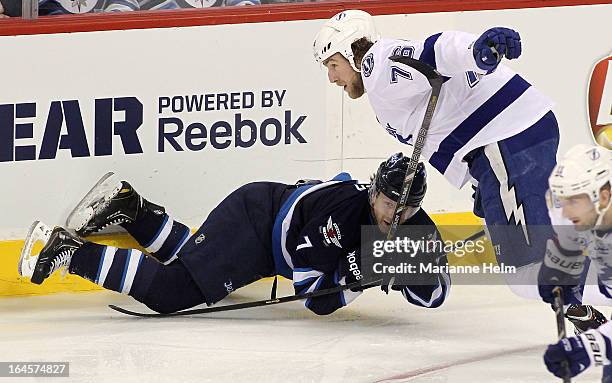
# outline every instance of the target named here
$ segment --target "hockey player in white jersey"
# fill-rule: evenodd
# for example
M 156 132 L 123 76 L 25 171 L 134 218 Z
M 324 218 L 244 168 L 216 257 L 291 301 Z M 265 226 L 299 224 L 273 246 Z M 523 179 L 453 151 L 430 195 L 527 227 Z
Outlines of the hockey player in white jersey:
M 470 180 L 476 185 L 474 212 L 485 219 L 497 254 L 497 261 L 516 266 L 519 272 L 508 282 L 513 290 L 523 296 L 539 299 L 536 280 L 546 241 L 553 233 L 531 233 L 527 225 L 550 225 L 545 202 L 548 176 L 555 165 L 559 136 L 557 121 L 552 111 L 552 101 L 514 71 L 500 63 L 501 58 L 514 59 L 521 55 L 521 42 L 519 34 L 511 29 L 500 27 L 487 30 L 480 36 L 458 31 L 447 31 L 435 34 L 421 41 L 380 38 L 370 15 L 364 11 L 350 10 L 339 13 L 327 21 L 315 38 L 313 46 L 315 60 L 326 67 L 329 81 L 343 88 L 350 98 L 358 98 L 366 93 L 378 120 L 387 133 L 402 144 L 412 145 L 422 123 L 432 88 L 424 75 L 405 64 L 391 60 L 390 56 L 407 56 L 428 64 L 445 77 L 422 153 L 425 158 L 456 187 L 461 188 Z
M 612 208 L 610 181 L 612 159 L 609 151 L 598 146 L 578 145 L 570 150 L 555 168 L 550 178 L 549 211 L 556 235 L 548 241 L 546 254 L 540 273 L 541 280 L 540 291 L 544 299 L 549 302 L 552 300 L 551 283 L 563 286 L 565 303 L 612 305 Z M 550 372 L 562 378 L 566 370 L 561 366 L 564 361 L 568 362 L 571 376 L 575 376 L 591 365 L 609 365 L 612 357 L 612 349 L 610 341 L 612 337 L 612 322 L 607 322 L 599 327 L 549 346 L 544 356 L 545 362 Z M 604 382 L 612 382 L 612 372 L 604 368 Z M 605 318 L 600 316 L 598 322 L 605 322 Z

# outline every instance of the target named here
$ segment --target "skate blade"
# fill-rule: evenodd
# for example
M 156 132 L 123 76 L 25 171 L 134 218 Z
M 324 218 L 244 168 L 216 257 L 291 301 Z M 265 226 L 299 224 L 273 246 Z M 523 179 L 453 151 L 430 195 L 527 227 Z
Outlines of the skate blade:
M 49 239 L 52 231 L 52 228 L 39 221 L 34 221 L 30 227 L 24 243 L 24 246 L 21 253 L 18 265 L 18 272 L 21 277 L 31 277 L 34 271 L 35 266 L 40 252 Z M 38 245 L 37 249 L 33 248 Z M 36 253 L 32 254 L 34 250 Z
M 94 215 L 95 206 L 106 199 L 109 199 L 118 193 L 121 188 L 121 181 L 117 179 L 116 175 L 112 172 L 108 172 L 103 176 L 100 179 L 81 200 L 68 216 L 66 223 L 67 228 L 77 231 L 77 232 L 86 226 Z

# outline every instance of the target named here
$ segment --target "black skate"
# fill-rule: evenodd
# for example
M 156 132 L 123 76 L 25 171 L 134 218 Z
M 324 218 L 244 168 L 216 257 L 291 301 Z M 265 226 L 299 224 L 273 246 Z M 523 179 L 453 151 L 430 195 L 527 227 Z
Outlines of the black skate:
M 31 278 L 35 268 L 38 257 L 37 249 L 39 251 L 49 240 L 52 230 L 52 228 L 39 221 L 34 221 L 29 229 L 22 249 L 18 266 L 18 272 L 20 276 Z
M 49 237 L 48 241 L 39 254 L 31 277 L 31 283 L 40 284 L 54 272 L 63 267 L 68 268 L 73 254 L 79 247 L 85 243 L 84 240 L 72 234 L 65 229 L 59 226 L 54 228 Z
M 578 335 L 591 329 L 595 329 L 608 321 L 603 314 L 590 305 L 582 305 L 570 304 L 565 313 L 565 317 L 574 325 L 574 333 Z
M 148 205 L 154 208 L 156 213 L 163 214 L 165 209 L 149 203 L 136 192 L 128 182 L 119 180 L 114 173 L 110 172 L 101 178 L 83 198 L 70 214 L 67 220 L 67 227 L 76 231 L 79 236 L 86 236 L 99 231 L 108 226 L 134 222 Z

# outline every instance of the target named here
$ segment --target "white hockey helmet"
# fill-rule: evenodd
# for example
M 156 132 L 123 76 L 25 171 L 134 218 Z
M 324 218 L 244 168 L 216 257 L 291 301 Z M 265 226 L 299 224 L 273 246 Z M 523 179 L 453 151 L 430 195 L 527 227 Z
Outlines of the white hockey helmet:
M 360 72 L 360 67 L 355 65 L 353 52 L 351 48 L 352 43 L 364 37 L 374 43 L 379 39 L 372 16 L 367 12 L 359 10 L 346 10 L 335 15 L 325 23 L 316 36 L 313 45 L 314 57 L 317 62 L 321 63 L 336 53 L 342 54 L 349 62 L 355 71 Z
M 610 163 L 611 159 L 609 151 L 599 146 L 593 146 L 581 144 L 575 146 L 568 151 L 555 167 L 549 179 L 550 190 L 555 197 L 570 197 L 585 193 L 589 196 L 592 202 L 597 206 L 599 199 L 599 195 L 600 189 L 610 181 L 611 169 Z

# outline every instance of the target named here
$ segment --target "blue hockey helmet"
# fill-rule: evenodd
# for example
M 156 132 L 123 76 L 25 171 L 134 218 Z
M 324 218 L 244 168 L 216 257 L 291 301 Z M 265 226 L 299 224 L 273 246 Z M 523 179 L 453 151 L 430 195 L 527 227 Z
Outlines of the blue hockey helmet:
M 372 180 L 369 191 L 371 200 L 375 197 L 377 192 L 381 192 L 386 196 L 394 201 L 398 201 L 410 159 L 400 152 L 393 155 L 388 159 L 381 163 L 375 175 Z M 425 195 L 427 184 L 426 180 L 427 176 L 424 164 L 420 162 L 417 167 L 406 205 L 416 207 L 420 206 Z

